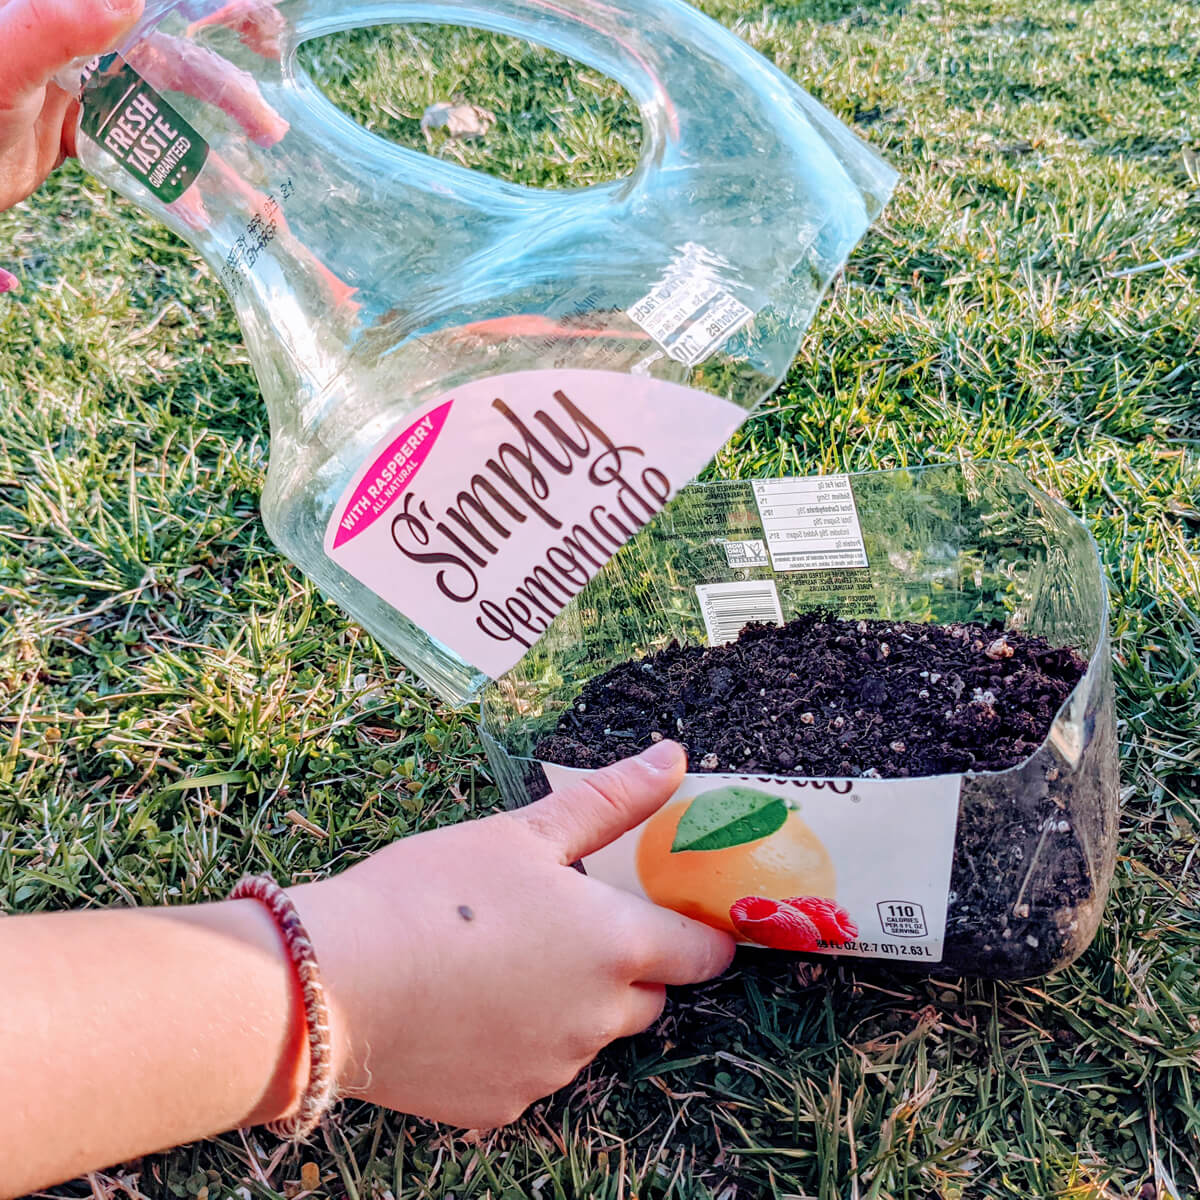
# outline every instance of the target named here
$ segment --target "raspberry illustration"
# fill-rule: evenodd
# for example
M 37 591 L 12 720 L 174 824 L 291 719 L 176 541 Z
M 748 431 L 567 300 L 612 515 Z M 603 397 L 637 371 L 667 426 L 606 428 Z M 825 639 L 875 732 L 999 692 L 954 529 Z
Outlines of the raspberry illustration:
M 736 930 L 742 937 L 771 949 L 799 951 L 816 951 L 820 934 L 816 925 L 808 916 L 786 903 L 763 897 L 745 897 L 736 901 L 730 908 L 730 918 Z
M 831 946 L 842 945 L 857 938 L 859 933 L 858 926 L 847 910 L 830 899 L 818 897 L 792 897 L 783 902 L 796 909 L 810 920 L 816 927 L 822 941 Z

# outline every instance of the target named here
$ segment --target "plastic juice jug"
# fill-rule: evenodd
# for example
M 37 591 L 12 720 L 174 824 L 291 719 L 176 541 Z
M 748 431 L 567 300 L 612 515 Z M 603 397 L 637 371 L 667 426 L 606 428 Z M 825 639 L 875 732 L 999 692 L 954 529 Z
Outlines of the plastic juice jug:
M 271 454 L 262 515 L 275 543 L 424 682 L 450 701 L 463 701 L 518 662 L 572 596 L 692 476 L 784 374 L 825 288 L 890 192 L 895 175 L 829 113 L 734 35 L 677 0 L 230 0 L 152 1 L 138 30 L 117 52 L 78 66 L 62 81 L 82 94 L 79 153 L 88 169 L 187 239 L 223 281 L 235 306 L 271 421 Z M 526 39 L 591 65 L 623 85 L 641 109 L 642 159 L 630 177 L 580 190 L 549 192 L 515 185 L 393 145 L 350 120 L 322 95 L 296 61 L 296 48 L 313 37 L 372 24 L 419 21 L 464 24 Z

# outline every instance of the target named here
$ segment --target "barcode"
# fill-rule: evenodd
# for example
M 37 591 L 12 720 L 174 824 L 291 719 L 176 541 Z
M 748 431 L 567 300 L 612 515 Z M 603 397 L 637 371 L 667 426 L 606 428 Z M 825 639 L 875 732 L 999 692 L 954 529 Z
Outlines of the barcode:
M 774 580 L 753 581 L 700 585 L 695 588 L 704 619 L 709 645 L 722 645 L 734 640 L 746 625 L 756 622 L 780 625 L 783 621 L 777 589 Z

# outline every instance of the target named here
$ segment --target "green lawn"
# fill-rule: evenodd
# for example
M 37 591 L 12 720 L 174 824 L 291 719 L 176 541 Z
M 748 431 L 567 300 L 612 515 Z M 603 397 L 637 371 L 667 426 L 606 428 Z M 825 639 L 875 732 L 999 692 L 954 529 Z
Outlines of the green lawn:
M 912 983 L 871 970 L 821 973 L 748 957 L 723 981 L 677 995 L 660 1027 L 605 1054 L 584 1077 L 510 1129 L 479 1140 L 353 1105 L 307 1150 L 282 1152 L 267 1136 L 228 1136 L 52 1191 L 54 1196 L 295 1197 L 304 1163 L 315 1162 L 327 1197 L 749 1198 L 1200 1197 L 1200 885 L 1195 854 L 1200 812 L 1200 263 L 1200 105 L 1200 6 L 1127 0 L 709 0 L 708 7 L 879 146 L 905 176 L 897 196 L 834 290 L 782 389 L 718 458 L 718 476 L 846 470 L 983 457 L 1014 461 L 1090 523 L 1112 578 L 1125 807 L 1116 890 L 1098 941 L 1073 969 L 1035 986 Z M 248 866 L 297 881 L 341 868 L 392 838 L 489 810 L 496 802 L 470 718 L 432 704 L 271 548 L 257 515 L 269 430 L 233 317 L 218 285 L 188 249 L 73 169 L 0 222 L 0 257 L 24 282 L 0 312 L 0 911 L 218 898 Z M 458 95 L 495 110 L 500 120 L 485 143 L 433 150 L 557 187 L 623 172 L 636 154 L 636 124 L 617 89 L 554 58 L 489 37 L 423 29 L 332 39 L 309 55 L 326 86 L 349 103 L 351 73 L 385 134 L 418 146 L 424 105 Z

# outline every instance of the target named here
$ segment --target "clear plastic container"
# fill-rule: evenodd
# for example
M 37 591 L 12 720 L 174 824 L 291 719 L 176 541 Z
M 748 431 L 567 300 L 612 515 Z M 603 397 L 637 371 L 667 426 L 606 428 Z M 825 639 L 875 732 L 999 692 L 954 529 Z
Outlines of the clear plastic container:
M 851 496 L 867 567 L 844 566 L 858 552 L 852 525 L 834 528 L 826 553 L 803 545 L 811 569 L 774 570 L 772 565 L 729 565 L 732 560 L 762 562 L 765 544 L 785 555 L 790 547 L 769 509 L 774 494 L 759 481 L 717 482 L 690 486 L 574 600 L 522 665 L 485 692 L 482 704 L 483 735 L 491 767 L 507 804 L 517 807 L 549 791 L 546 769 L 532 757 L 534 745 L 554 724 L 587 679 L 671 642 L 708 644 L 698 586 L 773 581 L 784 620 L 814 607 L 863 618 L 951 623 L 993 621 L 1076 649 L 1088 663 L 1087 673 L 1058 713 L 1047 739 L 1033 755 L 1007 771 L 910 781 L 896 803 L 923 802 L 948 781 L 957 800 L 957 823 L 947 847 L 944 940 L 923 969 L 997 978 L 1027 978 L 1059 969 L 1080 954 L 1096 933 L 1115 864 L 1118 785 L 1106 586 L 1095 544 L 1080 521 L 1009 466 L 983 463 L 859 474 L 827 481 L 836 499 Z M 837 798 L 805 794 L 810 813 Z M 684 787 L 701 786 L 712 777 L 696 773 Z
M 461 623 L 421 607 L 438 598 L 436 573 L 414 566 L 383 539 L 355 565 L 334 534 L 338 518 L 375 499 L 363 477 L 372 459 L 391 483 L 410 439 L 436 429 L 419 423 L 451 398 L 458 426 L 435 446 L 444 466 L 424 470 L 423 483 L 457 460 L 471 483 L 474 426 L 491 419 L 483 381 L 507 398 L 554 395 L 557 372 L 593 372 L 590 403 L 618 442 L 656 412 L 671 434 L 650 430 L 667 493 L 696 475 L 740 420 L 782 379 L 828 283 L 885 201 L 896 176 L 851 132 L 731 32 L 677 0 L 231 0 L 150 0 L 143 22 L 117 55 L 80 65 L 62 80 L 84 94 L 79 153 L 85 167 L 193 244 L 229 289 L 269 411 L 272 439 L 263 517 L 278 547 L 427 684 L 452 702 L 467 699 L 495 674 L 469 614 Z M 394 145 L 357 125 L 326 99 L 296 61 L 298 45 L 340 30 L 391 22 L 449 22 L 522 38 L 585 62 L 621 83 L 638 104 L 643 122 L 643 156 L 631 177 L 586 189 L 552 192 L 518 186 Z M 511 557 L 537 548 L 527 525 L 498 549 Z

